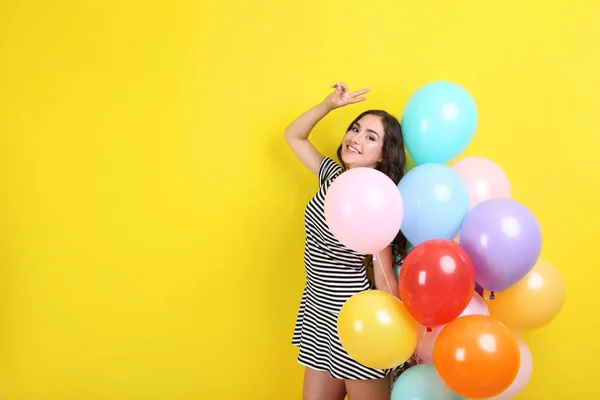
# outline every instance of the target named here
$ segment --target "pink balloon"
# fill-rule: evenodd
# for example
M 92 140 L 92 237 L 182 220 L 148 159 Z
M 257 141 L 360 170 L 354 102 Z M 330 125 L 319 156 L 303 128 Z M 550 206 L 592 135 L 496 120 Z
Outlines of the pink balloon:
M 363 254 L 375 254 L 391 244 L 401 227 L 403 218 L 403 202 L 399 189 L 387 175 L 373 168 L 353 168 L 342 173 L 330 186 L 325 198 L 325 213 L 326 221 L 333 235 L 346 247 Z
M 427 328 L 417 323 L 417 346 L 415 352 L 421 362 L 432 364 L 433 362 L 433 352 L 435 341 L 446 324 L 433 328 L 431 332 L 427 332 Z M 465 309 L 457 318 L 464 316 L 477 314 L 484 315 L 490 315 L 486 304 L 482 297 L 476 292 L 474 292 L 471 300 Z
M 433 351 L 435 342 L 441 331 L 445 326 L 445 325 L 438 326 L 434 328 L 433 327 L 431 332 L 427 332 L 427 328 L 416 322 L 417 328 L 417 345 L 414 353 L 418 358 L 420 362 L 429 364 L 433 364 Z
M 520 352 L 520 367 L 517 376 L 511 385 L 504 392 L 497 396 L 488 400 L 508 400 L 513 398 L 520 394 L 525 389 L 529 382 L 532 374 L 532 355 L 525 341 L 519 337 L 516 338 L 519 344 Z
M 511 198 L 512 194 L 509 179 L 501 167 L 492 161 L 486 158 L 477 156 L 472 156 L 463 158 L 454 162 L 451 166 L 463 179 L 466 183 L 469 190 L 471 201 L 471 208 L 487 200 L 494 198 Z
M 485 315 L 490 316 L 487 305 L 484 299 L 476 292 L 474 292 L 472 298 L 470 302 L 465 309 L 459 316 L 460 317 L 470 315 Z

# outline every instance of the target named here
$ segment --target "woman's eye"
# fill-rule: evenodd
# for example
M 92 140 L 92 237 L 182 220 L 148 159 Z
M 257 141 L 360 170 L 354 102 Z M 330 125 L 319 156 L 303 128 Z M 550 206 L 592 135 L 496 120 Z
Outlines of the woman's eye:
M 375 139 L 374 136 L 368 136 L 367 138 L 372 141 L 376 140 Z

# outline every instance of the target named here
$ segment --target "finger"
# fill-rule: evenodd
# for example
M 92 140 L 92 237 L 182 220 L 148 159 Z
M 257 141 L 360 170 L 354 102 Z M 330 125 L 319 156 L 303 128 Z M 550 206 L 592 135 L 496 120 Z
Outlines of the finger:
M 348 92 L 349 90 L 349 89 L 348 85 L 347 85 L 343 83 L 341 83 L 341 86 L 344 91 Z
M 362 95 L 366 93 L 370 92 L 371 89 L 367 88 L 365 89 L 361 89 L 363 90 L 356 91 L 349 93 L 350 97 L 354 97 Z
M 367 98 L 363 96 L 364 97 L 355 97 L 348 100 L 348 103 L 355 103 L 365 101 Z

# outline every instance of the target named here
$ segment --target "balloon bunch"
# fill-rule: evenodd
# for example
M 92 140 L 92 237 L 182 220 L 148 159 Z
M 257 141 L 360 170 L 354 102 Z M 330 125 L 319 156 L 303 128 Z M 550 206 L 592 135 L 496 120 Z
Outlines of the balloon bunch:
M 512 198 L 510 181 L 501 167 L 489 159 L 477 156 L 465 157 L 453 162 L 473 140 L 478 123 L 478 113 L 474 100 L 464 88 L 454 82 L 438 81 L 424 85 L 410 97 L 403 110 L 402 127 L 406 148 L 416 165 L 401 180 L 397 186 L 385 175 L 374 169 L 360 168 L 348 170 L 331 185 L 325 200 L 326 220 L 333 234 L 346 246 L 360 252 L 375 255 L 391 243 L 400 229 L 412 246 L 397 274 L 401 300 L 381 290 L 353 296 L 343 306 L 338 318 L 338 331 L 342 344 L 351 356 L 365 365 L 376 368 L 393 368 L 415 356 L 421 365 L 409 369 L 394 384 L 392 399 L 419 398 L 453 399 L 512 398 L 526 388 L 532 372 L 532 357 L 526 344 L 517 334 L 543 327 L 558 315 L 565 300 L 565 285 L 559 270 L 541 256 L 542 232 L 535 215 L 523 204 Z M 485 298 L 476 291 L 476 286 L 485 290 Z
M 403 233 L 415 247 L 407 255 L 399 274 L 401 298 L 418 325 L 418 339 L 415 354 L 420 361 L 434 366 L 438 376 L 452 394 L 468 398 L 511 398 L 519 394 L 527 385 L 532 373 L 532 358 L 529 349 L 518 333 L 539 328 L 550 322 L 561 310 L 565 297 L 565 284 L 558 269 L 541 257 L 542 232 L 535 215 L 523 204 L 513 198 L 509 179 L 501 167 L 489 159 L 477 156 L 465 157 L 453 162 L 469 145 L 474 136 L 478 120 L 477 108 L 472 98 L 464 88 L 452 82 L 432 82 L 416 91 L 405 106 L 402 125 L 407 149 L 417 166 L 408 172 L 399 185 L 404 204 Z M 475 284 L 486 291 L 486 300 L 473 290 Z

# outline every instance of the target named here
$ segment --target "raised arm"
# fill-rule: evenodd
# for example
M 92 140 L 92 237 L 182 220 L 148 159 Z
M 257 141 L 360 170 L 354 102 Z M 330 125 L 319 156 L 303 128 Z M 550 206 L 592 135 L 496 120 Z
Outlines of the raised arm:
M 316 124 L 331 111 L 340 107 L 366 100 L 366 97 L 358 97 L 366 93 L 370 90 L 366 89 L 354 92 L 349 92 L 348 86 L 342 83 L 337 83 L 331 86 L 336 90 L 329 95 L 322 101 L 305 112 L 293 121 L 285 130 L 285 138 L 289 146 L 299 159 L 313 174 L 318 175 L 318 171 L 320 164 L 324 157 L 314 146 L 309 139 L 309 135 Z

